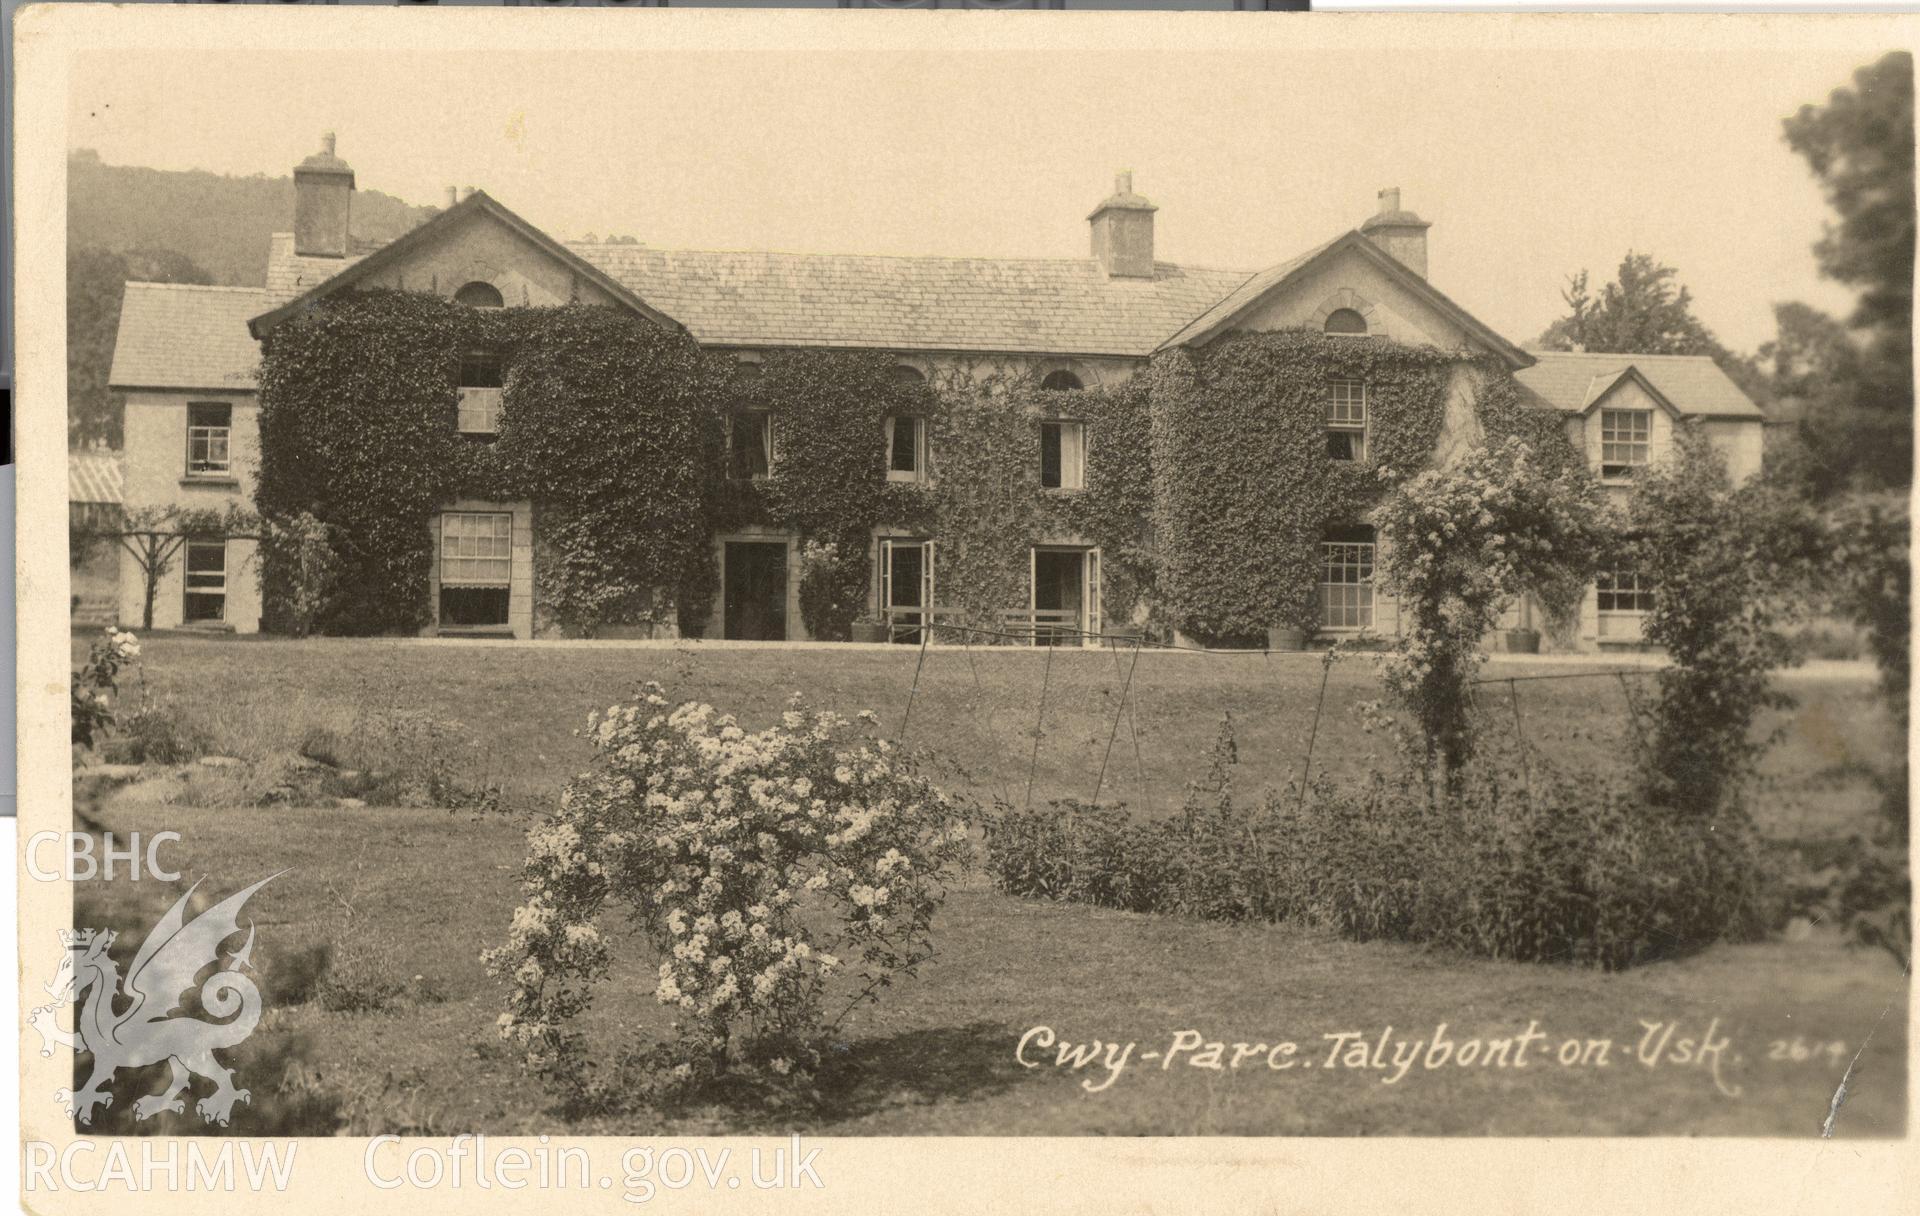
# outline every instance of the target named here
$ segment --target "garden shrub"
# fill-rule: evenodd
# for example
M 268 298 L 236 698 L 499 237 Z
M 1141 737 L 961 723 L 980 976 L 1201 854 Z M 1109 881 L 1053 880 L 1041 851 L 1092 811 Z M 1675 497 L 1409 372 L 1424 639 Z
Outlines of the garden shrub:
M 120 671 L 138 659 L 140 650 L 136 636 L 107 625 L 103 637 L 90 646 L 88 656 L 79 669 L 72 673 L 70 691 L 72 745 L 94 748 L 115 724 L 114 709 Z
M 1738 803 L 1769 740 L 1754 739 L 1752 730 L 1762 710 L 1790 708 L 1794 700 L 1773 683 L 1772 672 L 1797 660 L 1790 630 L 1806 612 L 1826 545 L 1825 534 L 1810 506 L 1761 480 L 1734 487 L 1723 459 L 1704 436 L 1684 429 L 1677 438 L 1677 459 L 1642 472 L 1630 501 L 1628 562 L 1657 588 L 1642 634 L 1671 660 L 1654 675 L 1656 691 L 1645 711 L 1649 728 L 1634 732 L 1644 753 L 1637 767 L 1646 781 L 1646 797 L 1659 804 L 1706 817 Z
M 271 616 L 263 618 L 263 628 L 297 637 L 308 636 L 325 614 L 340 577 L 340 565 L 329 526 L 306 510 L 289 517 L 263 517 L 260 521 L 259 541 L 262 564 L 274 570 L 279 592 L 264 607 L 271 610 Z
M 1706 823 L 1651 804 L 1628 782 L 1558 773 L 1533 756 L 1523 771 L 1509 758 L 1483 757 L 1465 770 L 1452 796 L 1437 803 L 1427 797 L 1424 775 L 1413 769 L 1345 785 L 1323 777 L 1246 803 L 1232 797 L 1230 753 L 1217 749 L 1212 770 L 1175 815 L 1138 819 L 1120 807 L 1071 804 L 1021 812 L 1002 806 L 988 823 L 987 868 L 997 888 L 1009 894 L 1226 920 L 1294 921 L 1331 927 L 1346 938 L 1420 942 L 1485 957 L 1623 968 L 1722 940 L 1756 937 L 1780 919 L 1775 887 L 1754 832 L 1741 820 Z
M 490 970 L 513 984 L 500 1032 L 520 1046 L 526 1067 L 558 1086 L 574 1108 L 617 1101 L 619 1088 L 594 1058 L 577 1021 L 611 962 L 611 949 L 597 922 L 609 901 L 623 902 L 659 958 L 655 998 L 676 1013 L 671 1038 L 637 1054 L 642 1095 L 663 1102 L 726 1079 L 801 1094 L 818 1066 L 828 987 L 847 988 L 846 1010 L 870 999 L 931 956 L 931 925 L 948 883 L 971 849 L 956 802 L 921 773 L 916 757 L 828 712 L 807 712 L 796 695 L 777 725 L 751 733 L 705 704 L 669 705 L 659 685 L 647 684 L 637 698 L 589 721 L 597 764 L 566 787 L 556 812 L 531 832 L 523 882 L 528 902 L 515 912 L 507 944 L 484 956 Z

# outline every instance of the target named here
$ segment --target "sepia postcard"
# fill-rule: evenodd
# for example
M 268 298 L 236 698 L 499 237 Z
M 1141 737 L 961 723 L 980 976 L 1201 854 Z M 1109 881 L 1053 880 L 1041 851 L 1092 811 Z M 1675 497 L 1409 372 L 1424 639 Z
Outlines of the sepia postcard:
M 1880 17 L 1275 16 L 1259 13 L 512 12 L 32 6 L 17 19 L 21 1200 L 33 1212 L 632 1210 L 1911 1210 L 1910 503 L 1913 476 L 1914 22 Z

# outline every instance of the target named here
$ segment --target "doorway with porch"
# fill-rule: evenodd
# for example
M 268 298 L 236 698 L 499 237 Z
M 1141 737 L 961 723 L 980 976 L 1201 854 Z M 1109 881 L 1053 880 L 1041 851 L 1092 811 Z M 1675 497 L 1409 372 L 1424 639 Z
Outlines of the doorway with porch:
M 787 544 L 783 541 L 726 541 L 723 552 L 723 637 L 728 640 L 785 640 L 787 636 Z

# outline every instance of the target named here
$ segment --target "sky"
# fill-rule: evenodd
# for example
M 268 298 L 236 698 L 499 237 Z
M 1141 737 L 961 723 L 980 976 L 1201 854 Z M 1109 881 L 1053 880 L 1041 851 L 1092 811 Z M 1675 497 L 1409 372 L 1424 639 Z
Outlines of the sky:
M 1729 347 L 1750 351 L 1773 335 L 1772 303 L 1797 299 L 1843 314 L 1852 296 L 1819 276 L 1810 248 L 1831 216 L 1815 180 L 1781 137 L 1781 119 L 1843 84 L 1881 48 L 1724 53 L 1515 49 L 1178 53 L 1121 49 L 916 51 L 124 52 L 77 55 L 70 80 L 67 144 L 111 163 L 241 174 L 284 175 L 332 129 L 360 187 L 438 205 L 448 185 L 475 185 L 559 238 L 625 233 L 655 247 L 1020 257 L 1085 257 L 1087 215 L 1124 167 L 1155 204 L 1160 260 L 1253 270 L 1288 258 L 1364 221 L 1381 187 L 1399 186 L 1405 206 L 1430 221 L 1430 281 L 1508 338 L 1529 343 L 1559 314 L 1567 275 L 1584 268 L 1605 282 L 1629 249 L 1678 267 L 1702 318 Z

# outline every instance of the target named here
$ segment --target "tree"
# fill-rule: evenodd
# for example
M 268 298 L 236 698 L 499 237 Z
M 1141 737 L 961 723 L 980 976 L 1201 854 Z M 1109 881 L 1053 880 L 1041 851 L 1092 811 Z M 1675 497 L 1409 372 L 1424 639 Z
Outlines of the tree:
M 1855 72 L 1854 87 L 1834 90 L 1825 106 L 1808 105 L 1783 123 L 1788 146 L 1807 160 L 1838 217 L 1813 248 L 1823 275 L 1861 290 L 1858 303 L 1846 323 L 1856 355 L 1836 377 L 1807 386 L 1798 430 L 1811 464 L 1811 490 L 1823 496 L 1848 487 L 1905 487 L 1912 480 L 1912 264 L 1915 251 L 1913 72 L 1911 55 L 1901 50 Z M 1781 339 L 1775 345 L 1792 352 L 1817 330 L 1829 351 L 1839 322 L 1811 320 L 1814 310 L 1796 303 L 1780 309 Z
M 1570 312 L 1550 325 L 1538 341 L 1544 349 L 1616 353 L 1704 355 L 1712 358 L 1747 394 L 1763 400 L 1767 393 L 1765 379 L 1752 359 L 1732 353 L 1717 340 L 1709 328 L 1693 314 L 1691 290 L 1677 280 L 1678 271 L 1647 254 L 1629 251 L 1618 266 L 1615 279 L 1594 292 L 1586 269 L 1570 277 L 1562 296 Z
M 122 401 L 107 388 L 125 286 L 129 280 L 209 285 L 213 278 L 186 256 L 169 250 L 141 250 L 123 254 L 97 248 L 69 248 L 67 264 L 68 388 L 68 423 L 70 447 L 99 443 L 118 448 L 122 438 Z

